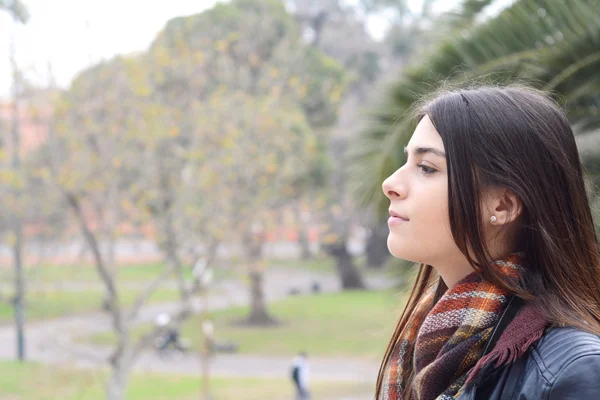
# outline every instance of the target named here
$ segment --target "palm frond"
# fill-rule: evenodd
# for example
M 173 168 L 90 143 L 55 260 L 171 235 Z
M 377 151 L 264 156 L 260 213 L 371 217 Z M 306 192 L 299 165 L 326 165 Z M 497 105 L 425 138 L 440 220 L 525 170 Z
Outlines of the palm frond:
M 407 70 L 389 92 L 383 104 L 373 111 L 370 124 L 360 134 L 352 151 L 354 166 L 352 173 L 356 194 L 362 204 L 376 207 L 381 213 L 386 203 L 381 188 L 382 181 L 405 162 L 404 148 L 412 133 L 409 112 L 416 100 L 427 93 L 447 85 L 462 87 L 476 81 L 482 82 L 505 83 L 523 82 L 550 90 L 558 98 L 564 99 L 567 112 L 579 133 L 600 128 L 598 108 L 600 96 L 600 76 L 595 72 L 600 70 L 600 19 L 597 12 L 600 8 L 600 0 L 572 0 L 565 2 L 554 0 L 518 0 L 495 17 L 464 30 L 459 34 L 445 40 L 417 65 Z

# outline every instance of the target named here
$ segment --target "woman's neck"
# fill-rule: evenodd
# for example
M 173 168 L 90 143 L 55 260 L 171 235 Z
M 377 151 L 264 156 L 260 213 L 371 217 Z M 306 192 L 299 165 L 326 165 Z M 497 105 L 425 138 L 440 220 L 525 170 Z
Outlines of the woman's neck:
M 474 272 L 474 270 L 466 258 L 461 253 L 461 257 L 459 257 L 455 260 L 443 263 L 439 263 L 432 266 L 439 274 L 448 288 L 452 288 L 457 283 L 469 275 Z M 504 251 L 495 251 L 490 254 L 492 260 L 500 260 L 507 257 L 517 251 L 513 249 L 507 249 Z
M 434 266 L 434 267 L 440 275 L 449 290 L 460 281 L 466 277 L 475 270 L 467 263 L 455 266 L 448 266 L 439 268 Z

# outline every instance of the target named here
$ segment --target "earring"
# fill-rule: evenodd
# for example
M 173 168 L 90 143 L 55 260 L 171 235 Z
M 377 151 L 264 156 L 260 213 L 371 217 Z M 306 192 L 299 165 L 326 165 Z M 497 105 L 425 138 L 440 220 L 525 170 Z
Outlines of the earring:
M 493 215 L 492 215 L 490 219 L 490 223 L 494 224 L 497 220 L 497 217 Z

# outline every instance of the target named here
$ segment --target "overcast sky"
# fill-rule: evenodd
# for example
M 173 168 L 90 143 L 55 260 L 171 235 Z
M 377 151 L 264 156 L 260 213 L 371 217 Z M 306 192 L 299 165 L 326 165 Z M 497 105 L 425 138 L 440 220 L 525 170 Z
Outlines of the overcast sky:
M 75 0 L 24 0 L 28 7 L 31 17 L 27 25 L 16 27 L 17 59 L 21 68 L 26 69 L 29 78 L 41 83 L 47 82 L 47 63 L 52 65 L 53 73 L 61 87 L 67 87 L 76 74 L 90 64 L 115 55 L 145 50 L 167 21 L 175 17 L 198 13 L 214 5 L 216 0 Z M 5 98 L 10 91 L 11 83 L 9 61 L 8 63 L 9 45 L 13 24 L 6 12 L 0 14 L 0 98 Z M 383 18 L 373 18 L 368 24 L 370 32 L 375 36 L 381 36 L 387 25 Z M 422 0 L 412 0 L 412 5 L 416 8 Z M 447 4 L 452 2 L 442 1 Z
M 49 61 L 52 65 L 55 75 L 60 86 L 67 86 L 76 73 L 94 61 L 120 54 L 145 49 L 168 20 L 177 16 L 188 15 L 200 12 L 216 3 L 216 0 L 175 0 L 159 1 L 137 0 L 25 0 L 31 15 L 28 25 L 17 27 L 17 50 L 19 63 L 33 73 L 38 70 L 39 79 L 43 79 Z M 11 19 L 5 15 L 0 15 L 0 96 L 6 96 L 10 89 L 10 70 L 8 61 L 9 43 L 12 27 Z

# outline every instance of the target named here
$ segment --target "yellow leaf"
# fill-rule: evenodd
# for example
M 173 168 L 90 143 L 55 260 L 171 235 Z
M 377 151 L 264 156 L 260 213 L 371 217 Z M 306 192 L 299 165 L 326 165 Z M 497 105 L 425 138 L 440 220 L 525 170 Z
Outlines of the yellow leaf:
M 215 44 L 215 48 L 219 51 L 223 51 L 227 49 L 228 45 L 228 42 L 225 40 L 218 40 Z
M 14 245 L 16 242 L 16 235 L 11 231 L 6 235 L 6 239 L 5 242 L 7 246 L 14 246 Z
M 298 95 L 302 98 L 306 96 L 307 92 L 307 86 L 305 85 L 301 85 L 298 90 Z
M 231 149 L 235 145 L 235 141 L 234 140 L 231 136 L 226 136 L 228 137 L 223 138 L 222 143 L 223 148 L 227 149 Z
M 222 160 L 223 160 L 223 165 L 228 166 L 230 166 L 234 164 L 234 159 L 231 155 L 228 155 L 224 156 Z
M 341 98 L 342 94 L 342 91 L 340 87 L 336 87 L 336 88 L 332 90 L 329 97 L 330 99 L 333 103 L 337 103 Z
M 271 163 L 267 165 L 266 171 L 271 174 L 276 172 L 278 168 L 277 164 L 275 162 L 271 162 Z
M 179 127 L 173 126 L 171 128 L 170 126 L 168 133 L 170 137 L 175 137 L 179 136 L 180 132 L 178 128 Z
M 194 54 L 195 61 L 200 64 L 202 64 L 205 58 L 204 52 L 198 51 Z
M 294 76 L 289 79 L 288 84 L 292 87 L 296 87 L 299 83 L 300 82 L 298 78 Z

